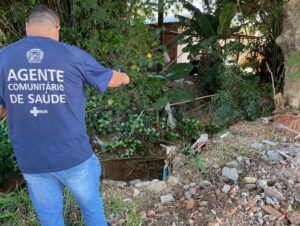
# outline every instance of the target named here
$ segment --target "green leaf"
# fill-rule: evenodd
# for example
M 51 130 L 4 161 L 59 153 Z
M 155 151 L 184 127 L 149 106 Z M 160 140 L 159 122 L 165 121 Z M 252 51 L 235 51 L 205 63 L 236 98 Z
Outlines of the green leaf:
M 171 102 L 176 102 L 192 100 L 194 97 L 193 98 L 193 94 L 190 90 L 183 88 L 177 87 L 173 87 L 175 88 L 172 88 L 166 92 L 166 95 L 170 103 Z
M 161 80 L 166 80 L 166 78 L 164 76 L 160 75 L 153 74 L 149 74 L 145 76 L 147 76 L 147 77 Z
M 229 33 L 231 22 L 235 15 L 236 15 L 237 9 L 236 4 L 234 3 L 228 3 L 222 10 L 219 17 L 218 35 L 225 34 Z
M 165 72 L 167 78 L 172 81 L 184 78 L 185 76 L 189 74 L 193 67 L 193 65 L 189 63 L 182 63 L 178 64 L 175 64 L 168 68 Z
M 194 14 L 194 18 L 197 22 L 200 28 L 205 34 L 206 37 L 209 37 L 217 34 L 212 23 L 212 18 L 214 18 L 214 16 L 207 14 L 202 13 L 199 8 L 195 7 L 194 5 L 189 2 L 185 0 L 180 0 L 184 7 L 185 8 Z
M 0 219 L 11 218 L 15 216 L 15 214 L 13 213 L 1 213 L 0 218 Z
M 158 99 L 156 101 L 153 105 L 153 107 L 155 110 L 159 110 L 165 107 L 165 106 L 168 102 L 168 97 L 166 96 L 162 96 L 164 97 L 161 97 Z

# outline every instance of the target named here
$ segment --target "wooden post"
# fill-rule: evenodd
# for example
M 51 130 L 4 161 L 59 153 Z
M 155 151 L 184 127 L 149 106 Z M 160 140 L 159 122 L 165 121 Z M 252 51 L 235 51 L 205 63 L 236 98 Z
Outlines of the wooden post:
M 159 0 L 158 5 L 158 28 L 161 29 L 160 36 L 160 44 L 163 45 L 164 43 L 164 34 L 163 30 L 164 22 L 164 0 Z M 163 65 L 159 64 L 157 66 L 157 74 L 159 74 L 163 69 Z M 159 52 L 162 53 L 162 52 L 163 51 Z

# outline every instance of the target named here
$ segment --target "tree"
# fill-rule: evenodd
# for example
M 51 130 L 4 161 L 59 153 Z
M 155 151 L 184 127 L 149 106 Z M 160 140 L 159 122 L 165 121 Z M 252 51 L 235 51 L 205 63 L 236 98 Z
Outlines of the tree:
M 300 50 L 300 16 L 299 12 L 300 8 L 300 0 L 291 0 L 289 1 L 284 1 L 283 12 L 284 21 L 283 24 L 283 30 L 281 35 L 277 38 L 276 42 L 282 49 L 286 59 L 290 56 L 295 52 Z M 287 75 L 285 82 L 284 93 L 284 97 L 287 105 L 292 107 L 296 109 L 300 109 L 300 81 L 299 77 L 296 79 L 290 79 Z M 294 64 L 292 65 L 286 65 L 286 74 L 288 75 L 293 73 L 299 70 L 299 64 Z

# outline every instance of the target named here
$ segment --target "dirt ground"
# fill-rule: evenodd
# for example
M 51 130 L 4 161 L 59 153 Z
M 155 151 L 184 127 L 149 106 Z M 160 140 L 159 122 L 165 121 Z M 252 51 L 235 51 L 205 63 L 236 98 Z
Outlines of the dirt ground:
M 289 111 L 285 111 L 268 118 L 262 118 L 252 122 L 241 121 L 224 131 L 211 137 L 201 154 L 208 168 L 201 172 L 192 164 L 190 158 L 179 153 L 174 160 L 174 171 L 171 180 L 165 185 L 160 181 L 147 181 L 148 185 L 142 186 L 143 181 L 132 185 L 104 185 L 104 190 L 110 190 L 107 194 L 112 193 L 119 193 L 123 199 L 133 199 L 137 204 L 137 209 L 144 221 L 143 225 L 172 226 L 180 225 L 217 226 L 277 225 L 300 225 L 300 178 L 297 174 L 300 168 L 300 143 L 297 136 L 300 132 L 300 117 Z M 233 168 L 237 171 L 238 177 L 235 181 L 223 175 L 224 167 Z M 120 214 L 119 218 L 108 219 L 112 225 L 123 225 L 126 214 Z M 169 201 L 162 201 L 165 195 L 173 196 Z M 151 185 L 156 183 L 155 188 L 150 189 Z M 163 188 L 159 190 L 161 184 Z

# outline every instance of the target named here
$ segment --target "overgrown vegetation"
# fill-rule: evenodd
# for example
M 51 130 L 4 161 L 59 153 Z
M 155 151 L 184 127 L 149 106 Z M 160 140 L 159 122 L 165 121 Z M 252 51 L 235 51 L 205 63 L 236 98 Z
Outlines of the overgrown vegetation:
M 37 4 L 47 4 L 53 7 L 59 12 L 62 19 L 61 40 L 90 52 L 101 64 L 112 68 L 121 67 L 121 70 L 129 74 L 132 82 L 128 86 L 110 90 L 104 95 L 100 95 L 93 89 L 86 87 L 88 97 L 86 118 L 88 133 L 95 150 L 99 152 L 107 149 L 113 155 L 130 157 L 146 155 L 157 151 L 160 143 L 190 143 L 206 130 L 212 132 L 228 126 L 241 119 L 252 120 L 269 113 L 272 109 L 270 77 L 266 69 L 266 61 L 270 65 L 276 79 L 276 87 L 279 92 L 282 84 L 282 55 L 274 40 L 281 31 L 281 18 L 279 12 L 282 1 L 269 0 L 260 5 L 246 0 L 236 1 L 230 0 L 204 1 L 205 5 L 203 12 L 186 1 L 180 0 L 181 5 L 192 14 L 191 18 L 178 16 L 184 31 L 166 47 L 161 45 L 159 41 L 160 29 L 150 29 L 144 22 L 147 17 L 157 13 L 159 6 L 151 1 L 140 1 L 78 0 L 72 1 L 40 0 L 25 0 L 19 1 L 11 0 L 0 3 L 0 46 L 4 46 L 24 36 L 24 22 L 30 8 Z M 206 112 L 212 119 L 212 125 L 199 118 L 188 117 L 185 111 L 190 104 L 171 106 L 172 113 L 177 122 L 176 128 L 172 129 L 168 123 L 168 114 L 163 110 L 167 103 L 172 103 L 191 100 L 199 95 L 214 94 L 215 96 L 203 105 Z M 6 122 L 0 124 L 0 185 L 5 182 L 5 178 L 17 170 L 15 159 L 9 141 Z M 188 53 L 191 63 L 166 65 L 159 75 L 147 71 L 157 64 L 163 64 L 163 54 L 168 47 L 177 43 L 186 44 L 184 51 Z M 195 83 L 194 89 L 187 89 L 175 81 L 179 79 L 185 79 L 188 75 Z M 255 35 L 255 31 L 260 31 L 263 37 L 256 39 L 248 38 Z M 239 56 L 247 52 L 244 63 L 239 62 Z M 262 61 L 257 59 L 257 53 L 261 53 L 264 57 Z M 196 165 L 202 165 L 201 159 L 194 159 Z M 172 1 L 165 7 L 170 7 Z
M 16 191 L 9 194 L 0 194 L 0 224 L 3 225 L 17 226 L 30 225 L 40 225 L 36 214 L 32 206 L 31 201 L 29 197 L 27 189 L 17 188 Z M 109 220 L 118 219 L 122 215 L 126 215 L 124 225 L 129 226 L 140 226 L 142 222 L 136 210 L 136 206 L 135 202 L 131 200 L 127 202 L 125 201 L 118 195 L 113 193 L 112 196 L 104 195 L 108 199 L 104 200 L 105 204 L 106 215 Z M 63 212 L 64 218 L 66 225 L 76 225 L 81 226 L 85 225 L 84 220 L 80 213 L 80 210 L 77 204 L 73 198 L 69 190 L 64 190 L 64 207 Z
M 10 141 L 8 134 L 8 130 L 7 123 L 5 120 L 1 121 L 0 122 L 0 187 L 4 181 L 9 177 L 14 175 L 14 174 L 17 170 L 17 165 L 15 157 Z

